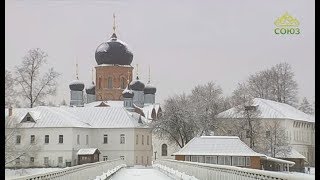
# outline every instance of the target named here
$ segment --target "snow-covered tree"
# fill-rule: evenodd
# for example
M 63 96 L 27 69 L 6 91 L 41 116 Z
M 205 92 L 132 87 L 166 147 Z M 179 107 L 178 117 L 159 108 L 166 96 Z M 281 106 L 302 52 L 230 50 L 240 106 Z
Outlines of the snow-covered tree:
M 27 138 L 24 135 L 23 123 L 17 123 L 17 121 L 13 119 L 9 120 L 8 115 L 5 120 L 5 166 L 9 164 L 15 163 L 18 159 L 20 163 L 14 165 L 17 167 L 22 167 L 24 163 L 29 163 L 30 161 L 30 157 L 34 157 L 38 154 L 37 153 L 41 148 L 36 137 L 35 138 L 33 142 L 27 141 L 22 141 L 22 139 Z M 18 142 L 21 145 L 17 145 Z
M 246 82 L 248 89 L 248 93 L 252 96 L 256 98 L 260 98 L 267 99 L 295 106 L 297 101 L 298 84 L 294 78 L 294 72 L 293 72 L 290 64 L 286 63 L 279 63 L 269 69 L 263 70 L 249 76 L 248 80 Z
M 169 141 L 177 144 L 181 148 L 191 140 L 196 135 L 198 131 L 197 132 L 198 127 L 193 118 L 192 111 L 190 107 L 190 101 L 188 97 L 184 94 L 180 95 L 176 95 L 167 99 L 164 103 L 162 115 L 160 118 L 152 122 L 151 124 L 153 128 L 153 132 L 160 138 L 169 140 Z
M 242 141 L 247 142 L 247 138 L 249 140 L 248 144 L 252 149 L 257 150 L 260 141 L 261 135 L 261 121 L 260 116 L 261 112 L 253 103 L 253 98 L 248 90 L 248 86 L 243 83 L 239 83 L 237 89 L 233 93 L 231 99 L 233 104 L 235 108 L 235 112 L 238 116 L 237 121 L 228 123 L 225 125 L 224 130 L 227 133 L 231 131 L 232 135 L 239 136 Z
M 284 127 L 280 125 L 280 121 L 276 120 L 272 120 L 270 121 L 264 122 L 265 136 L 265 137 L 261 139 L 263 143 L 261 143 L 261 149 L 262 153 L 267 154 L 273 157 L 281 156 L 282 157 L 286 157 L 291 150 L 291 148 L 289 145 L 289 139 L 287 135 L 286 136 L 286 131 Z
M 290 105 L 294 105 L 297 101 L 298 84 L 297 83 L 294 79 L 294 72 L 293 72 L 290 64 L 286 63 L 279 63 L 270 69 L 271 73 L 273 92 L 275 96 L 275 101 L 285 103 Z
M 19 93 L 23 99 L 27 99 L 31 108 L 36 104 L 34 103 L 39 103 L 43 100 L 49 95 L 54 95 L 56 91 L 57 85 L 56 81 L 60 74 L 56 72 L 53 68 L 49 68 L 48 73 L 41 74 L 40 71 L 43 70 L 43 65 L 46 64 L 47 59 L 47 54 L 43 51 L 40 48 L 30 50 L 26 56 L 24 56 L 21 66 L 16 66 L 16 80 L 20 87 L 21 88 Z
M 17 95 L 16 91 L 14 87 L 14 78 L 9 70 L 5 69 L 5 106 L 8 107 L 13 106 L 17 104 L 17 100 L 16 95 Z
M 300 104 L 298 109 L 306 113 L 306 114 L 310 114 L 310 115 L 314 114 L 314 111 L 312 106 L 309 102 L 305 96 L 302 100 L 302 102 Z
M 194 88 L 193 88 L 192 92 L 190 96 L 190 104 L 192 108 L 194 119 L 196 122 L 199 128 L 199 135 L 208 135 L 218 127 L 217 120 L 216 122 L 215 117 L 216 115 L 224 110 L 224 99 L 222 96 L 222 89 L 214 83 L 210 82 L 204 85 L 199 85 Z

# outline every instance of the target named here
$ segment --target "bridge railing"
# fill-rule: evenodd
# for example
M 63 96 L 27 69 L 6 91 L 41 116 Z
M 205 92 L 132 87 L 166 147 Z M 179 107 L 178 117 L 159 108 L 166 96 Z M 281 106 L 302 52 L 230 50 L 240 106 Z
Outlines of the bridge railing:
M 261 170 L 256 169 L 244 168 L 232 166 L 211 164 L 193 162 L 185 161 L 180 161 L 167 159 L 165 160 L 156 160 L 153 164 L 160 164 L 186 174 L 194 177 L 201 180 L 302 180 L 300 179 L 308 180 L 315 179 L 315 177 L 311 175 L 298 173 L 292 174 L 287 173 L 283 172 L 277 172 Z
M 24 176 L 13 179 L 15 180 L 42 180 L 46 179 L 59 180 L 84 180 L 93 179 L 100 175 L 109 170 L 111 170 L 120 165 L 125 164 L 125 161 L 121 159 L 115 159 L 117 160 L 103 161 L 102 161 L 94 163 L 88 163 L 86 164 L 63 168 L 63 169 L 45 173 L 33 175 Z

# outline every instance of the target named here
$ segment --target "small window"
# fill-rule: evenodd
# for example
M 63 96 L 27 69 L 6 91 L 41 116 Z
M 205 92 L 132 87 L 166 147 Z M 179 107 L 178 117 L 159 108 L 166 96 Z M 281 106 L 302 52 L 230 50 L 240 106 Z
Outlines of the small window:
M 124 77 L 121 77 L 121 89 L 125 89 L 126 87 L 126 81 Z
M 31 135 L 30 138 L 30 143 L 33 144 L 35 143 L 35 135 Z
M 122 134 L 120 136 L 120 144 L 125 144 L 125 136 L 126 135 Z
M 198 162 L 200 163 L 204 163 L 204 157 L 202 156 L 198 156 Z
M 104 134 L 103 142 L 104 144 L 108 144 L 108 135 L 106 134 Z
M 136 145 L 138 145 L 138 135 L 136 135 Z
M 162 144 L 162 149 L 161 147 L 162 153 L 161 152 L 162 156 L 167 156 L 167 145 L 166 144 Z
M 231 156 L 225 156 L 225 165 L 231 165 Z
M 218 164 L 220 165 L 224 165 L 225 164 L 225 160 L 224 156 L 218 156 Z
M 245 164 L 245 157 L 239 157 L 239 166 L 243 166 L 244 168 Z
M 77 135 L 77 144 L 80 144 L 80 135 Z
M 210 163 L 213 164 L 217 164 L 217 156 L 212 156 L 211 159 Z
M 49 135 L 45 135 L 45 144 L 48 144 L 49 142 Z
M 107 88 L 111 89 L 113 87 L 112 84 L 112 77 L 108 77 L 107 86 Z
M 197 161 L 197 156 L 191 156 L 191 161 L 193 162 L 197 162 L 198 160 Z
M 63 157 L 58 157 L 58 162 L 59 164 L 63 163 Z
M 149 145 L 149 136 L 147 136 L 147 145 Z
M 185 156 L 185 161 L 190 161 L 190 156 Z
M 232 157 L 232 166 L 238 166 L 239 164 L 239 157 Z
M 63 135 L 59 135 L 59 143 L 62 144 L 63 142 Z
M 101 77 L 99 77 L 98 80 L 98 89 L 101 89 L 102 85 L 101 87 Z
M 126 158 L 124 156 L 120 156 L 120 159 L 123 160 Z
M 250 157 L 246 157 L 246 166 L 251 166 L 251 161 Z
M 142 145 L 144 145 L 144 135 L 142 135 Z
M 47 165 L 48 165 L 49 162 L 49 158 L 48 157 L 44 157 L 44 164 Z
M 16 144 L 20 144 L 21 142 L 21 135 L 17 135 L 16 138 Z
M 205 163 L 208 163 L 209 165 L 211 157 L 210 156 L 206 156 L 205 159 Z
M 88 145 L 89 141 L 89 137 L 90 136 L 86 135 L 86 145 Z
M 270 136 L 270 131 L 266 131 L 266 138 L 269 138 Z
M 103 156 L 103 161 L 107 161 L 108 160 L 108 156 Z
M 250 130 L 247 130 L 246 133 L 246 138 L 250 138 Z
M 34 163 L 34 157 L 30 157 L 30 164 L 33 165 Z
M 27 116 L 26 119 L 26 121 L 31 121 L 31 117 L 29 116 Z
M 20 165 L 20 157 L 15 160 L 16 164 L 16 165 Z

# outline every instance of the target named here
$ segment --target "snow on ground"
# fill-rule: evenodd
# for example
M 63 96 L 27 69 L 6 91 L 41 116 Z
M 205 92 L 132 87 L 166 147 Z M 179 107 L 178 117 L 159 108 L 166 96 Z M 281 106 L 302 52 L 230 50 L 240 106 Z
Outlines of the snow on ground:
M 9 179 L 16 178 L 22 176 L 38 174 L 43 173 L 49 172 L 57 170 L 59 170 L 62 168 L 28 168 L 26 169 L 15 169 L 17 170 L 11 169 L 5 169 L 5 179 Z
M 159 171 L 151 167 L 137 166 L 133 166 L 135 167 L 127 168 L 123 168 L 120 170 L 114 175 L 110 177 L 110 180 L 128 180 L 126 179 L 135 180 L 171 180 L 171 178 Z

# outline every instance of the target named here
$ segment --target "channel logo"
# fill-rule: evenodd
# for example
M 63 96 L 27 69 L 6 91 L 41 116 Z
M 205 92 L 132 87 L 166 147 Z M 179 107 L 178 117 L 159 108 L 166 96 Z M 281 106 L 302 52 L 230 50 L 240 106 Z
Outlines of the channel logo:
M 274 30 L 274 33 L 278 35 L 287 35 L 291 34 L 294 35 L 300 34 L 300 30 L 299 28 L 300 22 L 295 18 L 288 14 L 288 12 L 285 13 L 285 14 L 278 18 L 277 19 L 274 23 L 276 27 Z

